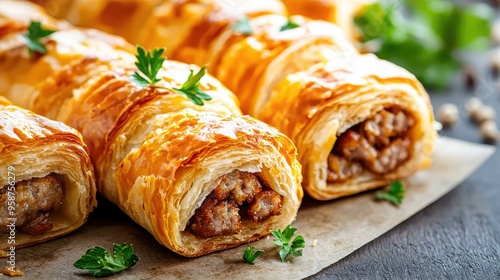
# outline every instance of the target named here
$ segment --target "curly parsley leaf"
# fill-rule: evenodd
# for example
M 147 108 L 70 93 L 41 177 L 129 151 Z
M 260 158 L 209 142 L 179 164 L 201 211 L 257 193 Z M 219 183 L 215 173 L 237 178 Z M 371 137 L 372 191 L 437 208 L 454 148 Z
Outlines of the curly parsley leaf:
M 253 30 L 247 17 L 243 17 L 241 18 L 231 26 L 234 31 L 243 35 L 251 35 L 253 32 Z
M 281 26 L 280 31 L 283 31 L 293 29 L 299 27 L 300 25 L 292 20 L 291 18 L 288 18 L 287 22 L 283 25 Z
M 297 230 L 296 228 L 292 228 L 289 224 L 283 231 L 281 229 L 275 230 L 271 230 L 272 235 L 276 238 L 272 241 L 276 246 L 281 247 L 279 254 L 281 261 L 284 262 L 288 255 L 297 256 L 302 256 L 302 248 L 305 248 L 305 239 L 301 236 L 297 236 L 292 242 L 291 240 Z
M 80 269 L 87 270 L 96 277 L 102 277 L 111 275 L 134 266 L 139 260 L 138 256 L 134 252 L 133 245 L 127 246 L 125 242 L 123 245 L 113 244 L 113 249 L 114 257 L 105 249 L 103 247 L 97 246 L 88 250 L 79 260 L 74 263 L 75 267 Z
M 396 182 L 392 183 L 388 191 L 386 192 L 381 191 L 377 191 L 375 195 L 376 199 L 385 200 L 390 201 L 390 202 L 395 205 L 401 205 L 404 197 L 405 190 L 401 181 L 394 181 Z
M 136 83 L 141 86 L 145 87 L 149 85 L 153 85 L 162 79 L 157 78 L 158 73 L 162 66 L 165 59 L 163 56 L 164 48 L 155 49 L 151 51 L 145 51 L 145 49 L 140 46 L 137 46 L 137 52 L 136 56 L 137 60 L 135 64 L 140 72 L 135 71 L 132 77 L 132 81 Z
M 179 93 L 184 95 L 197 105 L 201 106 L 205 105 L 203 101 L 208 101 L 212 99 L 209 95 L 200 89 L 199 88 L 200 81 L 202 77 L 206 74 L 206 66 L 204 66 L 193 76 L 193 70 L 190 71 L 190 74 L 186 82 L 179 88 L 172 88 Z
M 27 31 L 23 36 L 26 40 L 28 49 L 31 54 L 35 52 L 42 54 L 45 54 L 47 51 L 46 47 L 40 42 L 40 39 L 44 38 L 56 32 L 55 30 L 45 29 L 42 26 L 40 21 L 31 21 L 28 27 Z
M 251 246 L 253 247 L 247 247 L 243 255 L 243 260 L 244 258 L 245 262 L 251 265 L 254 265 L 254 262 L 257 257 L 263 253 L 263 250 L 256 250 L 254 253 L 255 246 Z
M 457 57 L 457 53 L 466 50 L 484 50 L 490 45 L 489 37 L 494 13 L 492 9 L 485 4 L 477 3 L 465 6 L 442 0 L 406 0 L 400 1 L 389 0 L 369 5 L 355 18 L 355 22 L 363 34 L 363 40 L 379 46 L 375 53 L 380 57 L 391 61 L 407 69 L 414 74 L 425 86 L 437 89 L 442 89 L 446 87 L 462 66 L 462 62 Z

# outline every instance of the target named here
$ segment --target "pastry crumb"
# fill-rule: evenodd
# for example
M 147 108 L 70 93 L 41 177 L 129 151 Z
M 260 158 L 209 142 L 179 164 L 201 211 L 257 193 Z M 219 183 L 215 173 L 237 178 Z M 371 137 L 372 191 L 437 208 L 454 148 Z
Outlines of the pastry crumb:
M 311 243 L 311 247 L 315 247 L 317 244 L 318 240 L 316 239 L 314 239 Z
M 23 272 L 18 268 L 14 266 L 15 267 L 8 266 L 10 267 L 5 267 L 4 269 L 0 270 L 0 273 L 4 275 L 13 277 L 18 276 L 23 276 Z

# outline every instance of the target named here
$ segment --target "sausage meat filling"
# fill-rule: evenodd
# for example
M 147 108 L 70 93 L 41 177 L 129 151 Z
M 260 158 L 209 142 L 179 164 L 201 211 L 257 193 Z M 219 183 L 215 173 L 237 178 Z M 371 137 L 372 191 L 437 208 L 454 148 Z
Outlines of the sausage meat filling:
M 281 214 L 282 198 L 279 194 L 267 187 L 259 181 L 258 177 L 251 173 L 236 170 L 223 176 L 220 182 L 217 186 L 208 196 L 196 211 L 194 216 L 189 221 L 188 226 L 194 234 L 202 238 L 209 238 L 213 236 L 235 234 L 240 233 L 243 229 L 242 218 L 247 218 L 254 222 L 261 222 L 270 218 Z
M 15 218 L 15 226 L 25 233 L 31 235 L 42 235 L 49 231 L 54 227 L 49 216 L 49 211 L 57 209 L 62 203 L 63 195 L 63 185 L 62 178 L 58 175 L 54 174 L 50 174 L 42 178 L 36 178 L 29 180 L 20 181 L 15 184 L 15 197 L 14 216 L 12 216 L 9 210 L 9 197 L 14 197 L 13 193 L 8 191 L 9 185 L 3 187 L 0 191 L 0 233 L 6 233 L 10 231 L 9 227 L 11 220 L 7 218 Z
M 413 127 L 415 120 L 408 114 L 401 110 L 396 108 L 391 108 L 385 109 L 369 119 L 349 129 L 339 137 L 328 158 L 328 170 L 327 181 L 333 183 L 338 183 L 354 177 L 361 173 L 365 167 L 371 172 L 379 175 L 383 175 L 388 173 L 395 169 L 409 158 L 410 139 L 406 133 Z

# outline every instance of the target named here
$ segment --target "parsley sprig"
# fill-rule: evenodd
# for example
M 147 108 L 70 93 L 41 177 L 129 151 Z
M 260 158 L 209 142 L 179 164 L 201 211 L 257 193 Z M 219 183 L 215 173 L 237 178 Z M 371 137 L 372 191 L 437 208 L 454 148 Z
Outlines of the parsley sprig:
M 132 77 L 132 81 L 143 87 L 152 86 L 158 88 L 169 89 L 164 87 L 155 86 L 161 79 L 157 77 L 159 71 L 163 65 L 165 59 L 163 56 L 164 48 L 155 49 L 151 51 L 146 51 L 141 46 L 137 46 L 137 52 L 136 56 L 137 60 L 135 64 L 140 72 L 135 71 Z M 199 88 L 200 82 L 202 78 L 206 73 L 206 66 L 204 66 L 194 75 L 192 69 L 185 83 L 179 88 L 172 88 L 177 92 L 185 96 L 197 105 L 201 106 L 205 105 L 203 101 L 208 101 L 212 99 L 210 96 Z
M 251 246 L 253 247 L 247 247 L 243 255 L 243 260 L 244 258 L 245 262 L 251 265 L 254 265 L 254 262 L 257 257 L 263 253 L 263 250 L 256 250 L 254 253 L 255 246 Z
M 378 46 L 375 52 L 379 57 L 389 60 L 409 70 L 426 86 L 439 90 L 445 88 L 460 69 L 463 63 L 458 55 L 464 51 L 481 51 L 487 49 L 490 44 L 489 36 L 491 31 L 491 23 L 494 16 L 494 10 L 484 3 L 477 3 L 466 5 L 455 3 L 459 1 L 431 0 L 386 0 L 367 6 L 354 20 L 363 34 L 363 40 L 369 45 Z
M 251 35 L 253 32 L 253 30 L 247 17 L 243 17 L 238 20 L 238 21 L 231 25 L 232 29 L 238 33 L 242 34 L 243 35 Z
M 284 262 L 288 255 L 297 256 L 302 256 L 302 249 L 300 248 L 305 248 L 305 241 L 303 237 L 299 235 L 292 241 L 291 240 L 293 236 L 297 230 L 297 228 L 293 228 L 289 225 L 282 231 L 281 229 L 275 230 L 271 230 L 272 235 L 276 238 L 272 241 L 276 246 L 281 247 L 279 254 L 282 262 Z
M 138 262 L 139 258 L 134 252 L 133 245 L 127 246 L 125 242 L 123 245 L 113 244 L 113 249 L 114 257 L 105 249 L 103 247 L 97 246 L 88 250 L 79 260 L 74 263 L 74 266 L 80 269 L 87 270 L 92 273 L 96 277 L 101 277 L 108 276 L 127 269 L 133 266 Z
M 288 18 L 287 22 L 283 25 L 281 26 L 280 31 L 283 31 L 293 29 L 299 27 L 300 25 L 292 20 L 291 18 Z
M 212 98 L 206 93 L 199 88 L 200 81 L 202 77 L 206 74 L 206 66 L 204 66 L 193 76 L 193 70 L 190 70 L 190 74 L 186 82 L 179 88 L 172 88 L 181 94 L 184 95 L 197 105 L 201 106 L 205 105 L 203 101 L 210 101 Z
M 395 205 L 401 205 L 404 197 L 405 190 L 401 181 L 395 181 L 395 182 L 391 184 L 388 191 L 386 192 L 381 191 L 377 191 L 375 195 L 376 199 L 385 200 L 389 201 Z
M 53 30 L 47 29 L 44 29 L 42 26 L 40 21 L 31 21 L 28 27 L 27 31 L 23 36 L 26 40 L 28 49 L 30 54 L 32 54 L 35 52 L 42 54 L 45 54 L 47 51 L 46 47 L 39 40 L 50 35 L 57 31 Z
M 140 72 L 134 72 L 132 80 L 139 85 L 145 87 L 149 85 L 154 85 L 162 79 L 157 78 L 158 73 L 162 66 L 165 59 L 163 56 L 164 48 L 155 49 L 151 51 L 146 51 L 142 46 L 137 46 L 137 52 L 136 56 L 137 60 L 135 64 Z

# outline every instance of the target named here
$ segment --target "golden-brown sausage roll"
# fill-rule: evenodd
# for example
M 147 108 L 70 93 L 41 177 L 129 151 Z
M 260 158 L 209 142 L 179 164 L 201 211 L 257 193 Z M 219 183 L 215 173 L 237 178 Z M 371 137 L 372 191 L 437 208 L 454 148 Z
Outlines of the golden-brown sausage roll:
M 0 39 L 0 80 L 7 80 L 5 94 L 22 95 L 18 102 L 32 110 L 65 123 L 81 132 L 90 151 L 90 158 L 95 165 L 98 191 L 153 234 L 162 244 L 180 254 L 187 256 L 198 256 L 254 240 L 268 234 L 271 229 L 284 227 L 294 220 L 302 198 L 301 171 L 295 147 L 289 138 L 262 122 L 242 116 L 235 96 L 211 75 L 204 75 L 198 87 L 212 98 L 202 106 L 196 105 L 174 88 L 181 88 L 191 73 L 200 71 L 198 66 L 165 60 L 157 76 L 160 80 L 153 86 L 140 86 L 131 79 L 136 70 L 134 55 L 126 51 L 130 46 L 125 43 L 115 44 L 90 36 L 72 43 L 71 53 L 64 53 L 73 30 L 69 28 L 50 35 L 48 42 L 53 47 L 36 59 L 26 55 L 28 51 L 22 39 L 14 48 Z M 29 73 L 47 61 L 56 61 L 46 73 L 47 77 L 38 79 L 23 79 L 13 73 Z M 22 37 L 21 30 L 8 35 L 14 38 Z M 100 54 L 100 49 L 110 53 L 110 58 Z M 58 33 L 67 35 L 62 39 Z
M 283 227 L 292 222 L 302 197 L 300 185 L 300 166 L 296 160 L 295 147 L 290 140 L 265 124 L 248 117 L 223 116 L 210 113 L 198 113 L 188 110 L 175 114 L 162 116 L 139 148 L 130 152 L 119 164 L 116 174 L 116 183 L 109 196 L 116 196 L 117 204 L 137 222 L 153 234 L 159 242 L 180 254 L 187 256 L 196 256 L 231 247 L 259 238 L 267 234 L 270 229 Z
M 273 0 L 255 0 L 251 1 L 245 0 L 199 0 L 193 1 L 183 0 L 181 1 L 166 1 L 161 5 L 155 8 L 154 13 L 150 15 L 145 25 L 134 42 L 139 43 L 150 48 L 157 47 L 165 47 L 168 56 L 181 61 L 198 64 L 209 64 L 212 70 L 217 64 L 217 60 L 224 48 L 224 40 L 229 39 L 231 26 L 241 18 L 252 17 L 269 14 L 286 15 L 286 9 L 281 1 Z
M 309 20 L 301 16 L 295 16 L 289 19 L 283 12 L 279 13 L 270 8 L 254 13 L 257 7 L 269 7 L 273 0 L 267 5 L 259 5 L 253 1 L 242 1 L 237 11 L 224 8 L 223 1 L 216 1 L 210 6 L 203 5 L 198 1 L 186 3 L 173 1 L 167 1 L 164 5 L 157 8 L 148 23 L 144 34 L 138 42 L 149 47 L 166 46 L 172 59 L 199 64 L 208 64 L 216 77 L 239 96 L 243 112 L 255 116 L 268 100 L 273 86 L 287 75 L 309 67 L 317 63 L 335 59 L 339 56 L 348 56 L 357 52 L 341 30 L 331 23 Z M 248 18 L 251 34 L 242 34 L 234 24 Z M 182 39 L 167 39 L 165 30 L 175 30 L 183 29 L 176 38 L 186 37 Z M 281 30 L 291 20 L 300 26 L 287 30 Z M 193 11 L 199 12 L 201 16 L 194 16 Z
M 303 185 L 308 194 L 317 199 L 326 200 L 356 193 L 385 185 L 391 181 L 409 176 L 430 163 L 436 133 L 433 127 L 433 116 L 428 95 L 414 76 L 405 70 L 373 55 L 364 55 L 319 64 L 306 71 L 290 75 L 276 87 L 272 98 L 259 115 L 262 120 L 273 125 L 292 138 L 299 151 L 299 159 L 303 166 L 304 181 Z
M 23 109 L 9 104 L 7 100 L 0 96 L 0 168 L 4 174 L 0 177 L 0 249 L 25 247 L 64 235 L 80 227 L 86 220 L 90 212 L 96 205 L 96 190 L 92 166 L 86 148 L 79 133 L 63 124 L 58 122 L 52 121 Z

